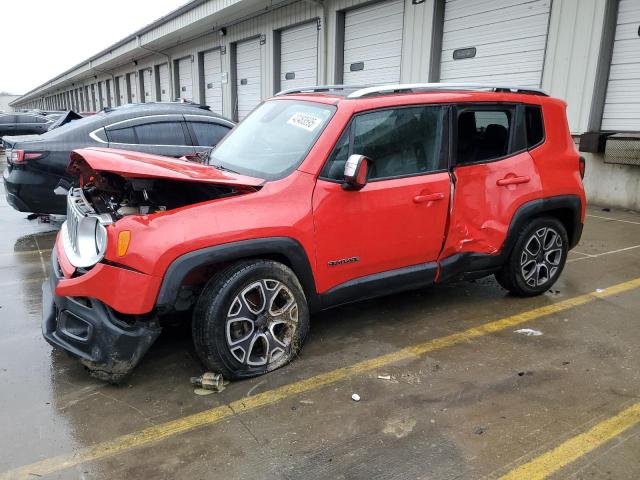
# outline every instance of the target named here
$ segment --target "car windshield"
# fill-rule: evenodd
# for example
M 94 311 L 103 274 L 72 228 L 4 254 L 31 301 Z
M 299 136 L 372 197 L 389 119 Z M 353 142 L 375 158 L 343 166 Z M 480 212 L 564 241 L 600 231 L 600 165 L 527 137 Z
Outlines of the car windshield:
M 255 110 L 222 141 L 209 155 L 208 163 L 213 166 L 242 174 L 270 180 L 282 178 L 292 172 L 303 160 L 336 110 L 335 106 L 291 100 L 278 100 L 264 103 Z

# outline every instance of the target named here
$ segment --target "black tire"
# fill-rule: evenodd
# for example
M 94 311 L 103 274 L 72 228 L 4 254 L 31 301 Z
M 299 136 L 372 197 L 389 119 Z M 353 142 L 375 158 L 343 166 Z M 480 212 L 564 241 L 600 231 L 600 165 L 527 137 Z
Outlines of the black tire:
M 548 290 L 558 279 L 564 267 L 568 251 L 568 236 L 565 228 L 559 220 L 551 217 L 542 217 L 534 219 L 523 227 L 505 264 L 500 271 L 495 274 L 495 278 L 501 286 L 517 296 L 528 297 L 539 295 Z
M 195 351 L 207 369 L 221 374 L 228 379 L 239 379 L 257 376 L 276 369 L 289 363 L 298 353 L 308 334 L 310 321 L 309 309 L 301 286 L 293 271 L 281 263 L 269 260 L 246 260 L 229 266 L 218 273 L 207 283 L 200 295 L 193 316 L 192 329 Z M 289 307 L 289 300 L 296 304 Z

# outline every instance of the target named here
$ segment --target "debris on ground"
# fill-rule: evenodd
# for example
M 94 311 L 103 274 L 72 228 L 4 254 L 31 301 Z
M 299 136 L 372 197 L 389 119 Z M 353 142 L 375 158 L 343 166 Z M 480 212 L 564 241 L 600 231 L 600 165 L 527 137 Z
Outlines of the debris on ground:
M 520 371 L 519 373 L 518 371 L 518 376 L 525 376 L 525 375 L 529 376 L 533 375 L 533 372 L 529 371 Z
M 486 427 L 482 426 L 478 426 L 474 431 L 474 434 L 478 435 L 482 435 L 486 430 Z
M 597 293 L 601 293 L 605 290 L 604 289 L 598 288 L 594 291 Z
M 611 210 L 610 208 L 606 207 L 601 209 L 603 210 L 602 211 L 606 212 L 610 212 Z
M 224 380 L 222 374 L 207 372 L 198 377 L 191 377 L 190 381 L 193 386 L 197 387 L 193 392 L 199 395 L 207 395 L 211 393 L 220 392 L 224 390 L 227 383 Z
M 358 402 L 359 402 L 361 398 L 357 393 L 353 393 L 351 397 L 353 401 Z
M 391 375 L 378 375 L 377 378 L 383 380 L 390 380 L 392 379 Z
M 528 336 L 540 336 L 544 334 L 541 331 L 528 328 L 523 328 L 521 329 L 515 330 L 514 333 L 522 334 Z

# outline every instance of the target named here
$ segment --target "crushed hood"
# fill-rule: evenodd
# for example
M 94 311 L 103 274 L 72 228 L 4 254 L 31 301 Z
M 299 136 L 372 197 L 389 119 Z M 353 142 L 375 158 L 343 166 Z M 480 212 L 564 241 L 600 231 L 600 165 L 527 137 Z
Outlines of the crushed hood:
M 52 123 L 48 129 L 50 131 L 61 126 L 76 120 L 83 118 L 83 116 L 79 114 L 72 110 L 69 110 Z
M 78 176 L 86 175 L 95 172 L 109 172 L 117 174 L 125 178 L 156 178 L 234 186 L 258 187 L 265 183 L 263 179 L 256 178 L 219 170 L 214 167 L 168 157 L 131 151 L 105 148 L 87 148 L 72 151 L 69 164 L 67 169 L 70 174 Z

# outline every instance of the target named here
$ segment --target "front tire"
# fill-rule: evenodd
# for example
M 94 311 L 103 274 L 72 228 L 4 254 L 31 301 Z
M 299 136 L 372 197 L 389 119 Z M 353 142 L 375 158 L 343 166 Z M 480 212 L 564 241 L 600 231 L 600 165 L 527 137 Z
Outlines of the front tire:
M 516 296 L 528 297 L 542 294 L 554 284 L 562 272 L 566 261 L 568 250 L 568 236 L 565 228 L 561 222 L 551 217 L 543 217 L 534 219 L 522 229 L 505 265 L 495 276 L 499 284 Z
M 310 316 L 303 290 L 293 271 L 283 264 L 268 260 L 248 260 L 231 265 L 213 277 L 203 289 L 194 311 L 192 330 L 196 352 L 207 369 L 222 373 L 225 378 L 234 379 L 253 377 L 276 369 L 289 363 L 298 353 L 308 333 Z

